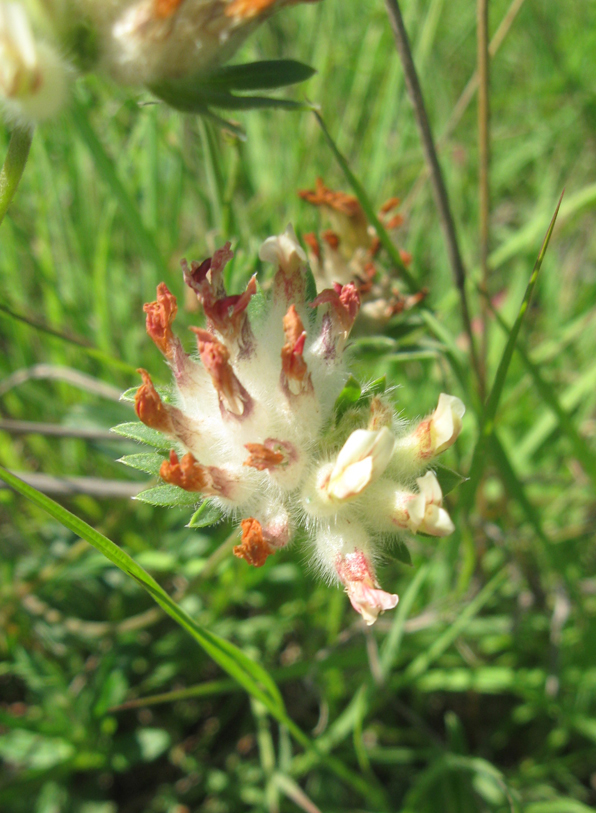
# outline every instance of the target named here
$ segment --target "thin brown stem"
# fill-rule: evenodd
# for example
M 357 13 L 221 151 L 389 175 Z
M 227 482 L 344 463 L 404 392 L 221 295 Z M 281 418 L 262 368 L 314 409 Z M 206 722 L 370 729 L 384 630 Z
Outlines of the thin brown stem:
M 490 183 L 490 115 L 489 92 L 489 50 L 488 27 L 489 23 L 488 0 L 477 0 L 477 51 L 478 95 L 479 202 L 479 240 L 481 279 L 480 286 L 484 295 L 481 299 L 481 310 L 482 332 L 480 355 L 480 398 L 484 401 L 486 376 L 486 363 L 488 347 L 488 339 L 489 251 Z
M 460 253 L 456 230 L 442 173 L 436 151 L 421 89 L 413 59 L 407 34 L 397 0 L 386 0 L 386 5 L 398 53 L 401 59 L 406 87 L 414 112 L 421 139 L 424 154 L 431 180 L 435 201 L 446 243 L 450 263 L 456 286 L 459 292 L 463 325 L 469 341 L 472 364 L 479 381 L 481 380 L 478 357 L 474 341 L 465 285 L 465 271 Z

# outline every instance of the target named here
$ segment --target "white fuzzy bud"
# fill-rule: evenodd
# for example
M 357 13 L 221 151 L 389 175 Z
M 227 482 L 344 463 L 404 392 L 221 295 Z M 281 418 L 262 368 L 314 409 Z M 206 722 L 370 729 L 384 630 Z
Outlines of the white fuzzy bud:
M 259 253 L 259 257 L 262 261 L 271 263 L 277 268 L 281 270 L 287 275 L 293 274 L 306 264 L 306 255 L 298 241 L 293 227 L 290 223 L 282 235 L 267 238 L 262 245 Z
M 326 490 L 330 497 L 337 500 L 345 500 L 360 494 L 368 485 L 383 474 L 391 458 L 395 440 L 393 434 L 386 426 L 377 431 L 359 430 L 354 431 L 349 437 L 339 454 L 330 475 Z

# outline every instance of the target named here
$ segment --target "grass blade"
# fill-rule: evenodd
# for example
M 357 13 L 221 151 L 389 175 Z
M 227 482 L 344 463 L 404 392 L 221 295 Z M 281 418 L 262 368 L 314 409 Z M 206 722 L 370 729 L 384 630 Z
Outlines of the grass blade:
M 121 549 L 113 542 L 57 503 L 22 481 L 0 466 L 0 479 L 20 494 L 29 499 L 70 530 L 92 545 L 117 567 L 132 578 L 151 595 L 155 602 L 174 620 L 197 641 L 202 648 L 234 681 L 240 685 L 253 697 L 262 702 L 276 720 L 286 726 L 296 741 L 312 753 L 341 779 L 366 798 L 379 800 L 380 791 L 347 767 L 338 759 L 326 753 L 302 731 L 287 714 L 279 689 L 270 674 L 231 643 L 210 632 L 195 622 L 131 556 Z
M 564 193 L 562 193 L 548 229 L 529 281 L 515 322 L 511 330 L 496 373 L 494 382 L 485 405 L 481 421 L 479 437 L 475 447 L 469 474 L 469 482 L 462 487 L 462 498 L 464 507 L 469 509 L 472 503 L 481 476 L 485 455 L 487 441 L 494 429 L 494 422 L 497 410 L 519 333 L 535 287 L 537 279 L 554 227 Z
M 447 650 L 460 634 L 462 634 L 468 624 L 481 610 L 496 592 L 504 581 L 508 574 L 507 569 L 503 568 L 489 581 L 461 612 L 456 619 L 434 642 L 428 649 L 416 657 L 404 671 L 399 681 L 399 685 L 408 685 L 426 672 L 430 665 Z
M 119 204 L 123 215 L 141 250 L 148 261 L 152 263 L 161 274 L 167 275 L 168 271 L 167 266 L 155 241 L 150 231 L 146 228 L 134 203 L 119 177 L 116 171 L 113 159 L 108 155 L 90 123 L 85 109 L 82 104 L 75 102 L 72 107 L 72 120 L 82 141 L 87 147 L 93 158 L 99 174 L 108 185 L 112 194 Z
M 240 649 L 197 624 L 132 557 L 103 535 L 68 510 L 0 466 L 0 479 L 20 494 L 30 500 L 67 528 L 94 547 L 116 566 L 132 578 L 149 593 L 157 604 L 198 642 L 203 649 L 217 664 L 252 695 L 263 702 L 271 711 L 275 710 L 279 714 L 283 713 L 283 701 L 275 684 L 266 670 L 246 656 Z
M 595 456 L 577 430 L 568 412 L 563 406 L 552 386 L 543 377 L 539 367 L 531 360 L 522 343 L 517 343 L 516 350 L 524 365 L 532 378 L 536 388 L 543 400 L 557 419 L 561 433 L 567 437 L 577 458 L 596 488 L 596 460 Z M 504 332 L 509 333 L 510 328 L 501 315 L 489 301 L 489 309 Z
M 491 452 L 494 462 L 500 470 L 503 480 L 512 498 L 518 502 L 537 535 L 545 545 L 549 546 L 550 542 L 543 528 L 539 513 L 527 496 L 523 484 L 514 469 L 496 433 L 493 434 L 490 440 Z

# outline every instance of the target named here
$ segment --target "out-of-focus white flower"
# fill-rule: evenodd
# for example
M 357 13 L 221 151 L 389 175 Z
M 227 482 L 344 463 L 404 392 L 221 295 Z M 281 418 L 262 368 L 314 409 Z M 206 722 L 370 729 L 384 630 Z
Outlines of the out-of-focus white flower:
M 70 68 L 52 45 L 39 39 L 34 33 L 24 7 L 19 2 L 0 2 L 0 102 L 7 115 L 21 125 L 33 125 L 54 115 L 62 108 L 67 98 L 71 74 Z
M 406 530 L 441 535 L 454 529 L 442 504 L 441 490 L 433 474 L 414 479 L 425 471 L 428 462 L 406 450 L 409 475 L 403 483 L 395 474 L 395 436 L 403 427 L 390 402 L 380 394 L 344 415 L 335 408 L 348 376 L 343 348 L 358 310 L 359 298 L 354 286 L 335 286 L 308 302 L 305 258 L 290 226 L 282 235 L 265 240 L 259 256 L 274 265 L 275 274 L 268 301 L 259 293 L 257 308 L 251 304 L 258 291 L 254 277 L 243 292 L 229 297 L 223 283 L 223 271 L 232 254 L 229 243 L 203 262 L 183 263 L 184 281 L 196 294 L 207 318 L 206 328 L 195 329 L 200 361 L 187 354 L 172 329 L 177 309 L 176 300 L 163 283 L 158 286 L 156 301 L 145 305 L 147 331 L 172 368 L 175 385 L 170 401 L 161 400 L 146 370 L 135 400 L 137 416 L 148 426 L 167 435 L 175 446 L 159 472 L 165 482 L 207 497 L 225 513 L 241 518 L 242 538 L 233 553 L 258 568 L 302 530 L 312 541 L 311 563 L 327 579 L 343 585 L 353 606 L 370 625 L 382 611 L 395 607 L 398 597 L 380 589 L 373 565 L 376 551 L 386 544 L 388 535 Z M 439 448 L 445 445 L 444 433 L 439 433 Z

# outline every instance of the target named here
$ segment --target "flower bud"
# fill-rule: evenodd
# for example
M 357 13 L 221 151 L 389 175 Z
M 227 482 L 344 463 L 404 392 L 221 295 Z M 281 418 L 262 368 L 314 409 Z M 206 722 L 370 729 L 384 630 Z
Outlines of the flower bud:
M 411 434 L 398 439 L 395 446 L 395 456 L 401 460 L 402 464 L 409 462 L 411 467 L 420 469 L 455 443 L 461 431 L 463 417 L 465 413 L 465 406 L 459 398 L 441 393 L 435 411 L 421 422 Z
M 337 500 L 345 500 L 360 494 L 371 482 L 381 476 L 388 464 L 392 454 L 394 443 L 394 436 L 386 426 L 377 431 L 357 430 L 352 433 L 341 450 L 330 475 L 326 490 L 329 496 Z
M 428 472 L 416 481 L 418 488 L 417 492 L 395 486 L 391 481 L 384 479 L 371 489 L 365 509 L 367 513 L 370 525 L 379 531 L 386 531 L 397 528 L 407 529 L 414 533 L 420 532 L 435 536 L 447 536 L 453 532 L 454 526 L 447 512 L 442 506 L 442 492 L 436 476 L 432 472 Z
M 361 550 L 355 550 L 343 556 L 338 556 L 336 563 L 337 574 L 344 585 L 353 608 L 360 614 L 367 625 L 372 625 L 377 619 L 379 614 L 386 610 L 395 608 L 399 600 L 397 595 L 388 593 L 380 589 L 370 560 Z
M 259 252 L 259 258 L 263 261 L 272 263 L 277 269 L 273 284 L 274 292 L 274 300 L 280 301 L 287 305 L 292 304 L 300 305 L 304 302 L 305 290 L 305 282 L 303 271 L 306 265 L 306 256 L 297 239 L 293 226 L 289 224 L 282 235 L 271 237 L 265 240 Z
M 442 492 L 438 481 L 435 475 L 429 471 L 423 477 L 416 480 L 419 490 L 419 494 L 411 504 L 410 513 L 413 523 L 417 526 L 415 530 L 435 536 L 441 537 L 449 535 L 454 531 L 455 527 L 446 510 L 442 508 Z

